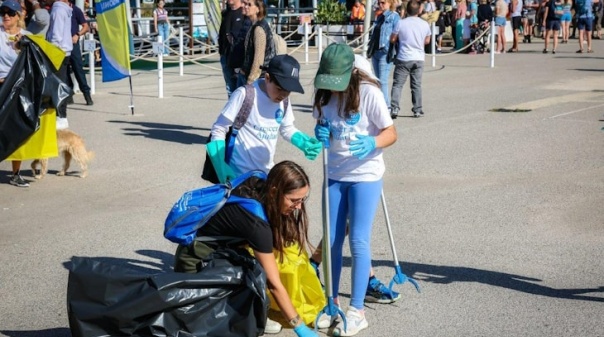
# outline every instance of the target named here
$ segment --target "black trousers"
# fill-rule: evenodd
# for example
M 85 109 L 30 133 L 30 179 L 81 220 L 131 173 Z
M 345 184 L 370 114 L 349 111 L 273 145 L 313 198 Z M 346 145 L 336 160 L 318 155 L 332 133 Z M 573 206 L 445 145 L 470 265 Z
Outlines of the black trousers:
M 69 58 L 69 75 L 73 72 L 80 89 L 83 93 L 90 94 L 90 88 L 87 82 L 86 76 L 83 69 L 82 55 L 80 46 L 79 42 L 73 45 L 73 49 Z M 69 80 L 68 83 L 73 90 L 73 84 L 71 80 L 71 76 L 68 76 Z

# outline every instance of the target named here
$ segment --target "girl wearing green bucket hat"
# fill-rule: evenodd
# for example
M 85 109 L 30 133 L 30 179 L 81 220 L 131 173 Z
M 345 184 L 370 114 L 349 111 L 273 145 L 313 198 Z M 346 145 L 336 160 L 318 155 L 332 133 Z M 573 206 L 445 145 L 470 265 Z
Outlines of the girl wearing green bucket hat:
M 314 83 L 316 90 L 313 106 L 313 115 L 317 120 L 315 131 L 316 138 L 324 143 L 328 153 L 328 163 L 329 233 L 331 252 L 332 291 L 335 303 L 339 305 L 338 294 L 342 265 L 342 249 L 346 233 L 347 219 L 349 223 L 349 239 L 352 258 L 352 288 L 350 305 L 346 313 L 347 328 L 340 322 L 333 332 L 337 336 L 352 336 L 369 326 L 364 313 L 364 302 L 371 265 L 370 249 L 372 225 L 382 191 L 382 178 L 385 168 L 381 150 L 393 144 L 398 137 L 378 82 L 374 77 L 354 66 L 355 57 L 351 48 L 344 44 L 331 44 L 323 52 Z

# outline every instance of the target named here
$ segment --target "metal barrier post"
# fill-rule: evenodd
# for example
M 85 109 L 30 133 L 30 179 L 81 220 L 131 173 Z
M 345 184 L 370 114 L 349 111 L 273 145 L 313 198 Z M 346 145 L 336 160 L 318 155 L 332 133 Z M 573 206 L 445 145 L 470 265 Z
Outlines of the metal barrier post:
M 495 56 L 494 58 L 495 52 L 495 38 L 496 30 L 494 16 L 491 22 L 491 27 L 490 46 L 490 68 L 494 68 L 494 64 Z
M 323 43 L 323 35 L 322 26 L 319 24 L 317 25 L 318 29 L 317 39 L 318 41 L 318 61 L 320 61 L 323 47 L 322 41 Z
M 158 85 L 158 98 L 163 98 L 163 53 L 164 49 L 163 43 L 163 39 L 161 35 L 158 35 L 157 39 L 158 45 L 157 55 Z
M 179 75 L 182 76 L 184 75 L 184 56 L 183 58 L 184 48 L 183 44 L 184 39 L 183 34 L 183 26 L 179 27 Z
M 435 67 L 436 65 L 436 51 L 435 47 L 436 33 L 436 29 L 435 22 L 432 22 L 431 25 L 431 34 L 432 32 L 431 41 L 431 45 L 432 63 L 432 67 Z
M 309 26 L 308 22 L 304 22 L 303 26 L 304 32 L 305 53 L 305 63 L 308 64 L 309 60 L 309 34 L 308 32 Z
M 90 51 L 89 52 L 88 58 L 89 64 L 89 69 L 90 85 L 89 83 L 90 90 L 90 94 L 93 95 L 95 94 L 95 49 Z M 93 41 L 94 43 L 94 38 L 93 34 L 88 34 L 87 32 L 87 37 L 89 41 Z

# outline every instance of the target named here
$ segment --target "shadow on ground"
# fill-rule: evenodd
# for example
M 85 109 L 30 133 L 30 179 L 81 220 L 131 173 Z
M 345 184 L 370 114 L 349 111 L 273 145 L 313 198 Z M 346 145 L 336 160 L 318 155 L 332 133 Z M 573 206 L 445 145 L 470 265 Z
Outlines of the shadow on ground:
M 9 337 L 71 337 L 70 328 L 51 328 L 53 329 L 35 330 L 24 330 L 20 331 L 12 330 L 0 330 L 0 333 Z
M 198 128 L 189 126 L 170 124 L 146 122 L 137 122 L 114 120 L 110 120 L 109 123 L 117 123 L 133 125 L 139 127 L 123 128 L 124 134 L 130 136 L 141 136 L 147 138 L 184 144 L 203 144 L 207 143 L 207 136 L 202 136 L 201 134 L 209 134 L 209 129 L 203 128 Z
M 449 284 L 457 282 L 471 282 L 480 283 L 530 294 L 556 298 L 600 302 L 604 302 L 604 286 L 593 288 L 558 289 L 535 283 L 544 281 L 542 280 L 525 276 L 472 268 L 455 266 L 445 266 L 404 262 L 406 263 L 401 263 L 402 272 L 409 277 L 413 278 L 419 282 L 422 287 L 422 283 L 445 284 Z M 372 266 L 393 266 L 393 262 L 385 260 L 372 260 Z M 583 295 L 589 293 L 601 293 L 602 297 Z M 351 263 L 350 258 L 346 258 L 343 263 L 349 267 Z M 391 280 L 381 280 L 385 283 L 389 283 Z M 393 278 L 395 273 L 393 267 Z

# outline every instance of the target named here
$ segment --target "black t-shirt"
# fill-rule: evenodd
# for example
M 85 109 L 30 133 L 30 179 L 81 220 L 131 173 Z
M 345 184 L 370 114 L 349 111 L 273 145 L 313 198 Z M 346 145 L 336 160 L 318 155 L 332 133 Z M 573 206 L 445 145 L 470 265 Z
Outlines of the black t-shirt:
M 251 248 L 262 253 L 272 253 L 273 247 L 273 240 L 272 231 L 269 224 L 246 210 L 241 206 L 237 204 L 227 204 L 219 210 L 202 228 L 198 230 L 198 236 L 228 236 L 245 239 Z

